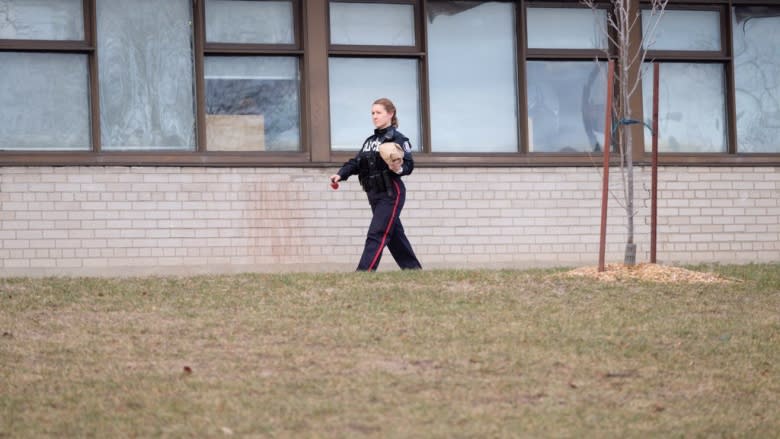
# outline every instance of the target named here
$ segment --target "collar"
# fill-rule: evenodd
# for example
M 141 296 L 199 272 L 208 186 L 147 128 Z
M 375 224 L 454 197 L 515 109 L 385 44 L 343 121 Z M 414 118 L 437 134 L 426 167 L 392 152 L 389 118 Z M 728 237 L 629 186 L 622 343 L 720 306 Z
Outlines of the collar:
M 395 129 L 392 125 L 388 126 L 389 127 L 374 130 L 375 135 L 377 138 L 392 139 L 394 138 L 395 134 Z

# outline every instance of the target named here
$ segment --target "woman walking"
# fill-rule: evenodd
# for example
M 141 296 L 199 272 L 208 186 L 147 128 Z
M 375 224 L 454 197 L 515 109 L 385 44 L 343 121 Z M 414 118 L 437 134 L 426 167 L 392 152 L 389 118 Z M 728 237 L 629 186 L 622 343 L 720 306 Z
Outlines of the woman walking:
M 330 177 L 332 185 L 346 180 L 351 176 L 357 174 L 361 185 L 366 193 L 373 215 L 368 231 L 362 256 L 356 271 L 372 271 L 376 270 L 386 245 L 400 269 L 418 269 L 422 268 L 406 236 L 399 217 L 405 202 L 406 189 L 401 177 L 412 173 L 414 166 L 409 139 L 397 130 L 398 124 L 395 105 L 388 99 L 382 97 L 373 103 L 371 113 L 375 129 L 373 134 L 366 139 L 355 157 L 346 162 L 337 173 Z

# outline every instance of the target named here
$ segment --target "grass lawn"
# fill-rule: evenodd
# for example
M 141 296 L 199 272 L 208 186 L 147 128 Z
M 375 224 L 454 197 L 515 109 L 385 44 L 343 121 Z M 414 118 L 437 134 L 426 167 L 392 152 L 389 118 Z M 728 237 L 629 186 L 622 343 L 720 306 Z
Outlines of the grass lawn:
M 0 438 L 55 437 L 564 437 L 778 437 L 780 423 L 780 264 L 733 266 L 691 267 L 736 279 L 727 283 L 660 283 L 624 280 L 613 282 L 564 277 L 555 271 L 440 271 L 316 274 L 257 274 L 193 277 L 0 279 Z

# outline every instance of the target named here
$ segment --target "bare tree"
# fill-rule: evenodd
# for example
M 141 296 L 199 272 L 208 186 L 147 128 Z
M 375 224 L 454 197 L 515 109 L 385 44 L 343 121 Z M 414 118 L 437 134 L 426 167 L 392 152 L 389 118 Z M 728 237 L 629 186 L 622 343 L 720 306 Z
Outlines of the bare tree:
M 614 120 L 618 120 L 616 141 L 620 157 L 620 168 L 624 191 L 621 203 L 625 210 L 627 218 L 627 238 L 624 261 L 628 265 L 634 265 L 636 258 L 636 246 L 634 242 L 634 218 L 636 214 L 634 206 L 633 131 L 628 124 L 635 120 L 630 103 L 635 94 L 640 91 L 641 75 L 632 73 L 640 70 L 646 58 L 648 49 L 654 41 L 656 30 L 669 0 L 651 0 L 649 12 L 650 23 L 645 23 L 645 32 L 643 33 L 638 0 L 610 0 L 607 12 L 607 28 L 603 30 L 612 48 L 616 51 L 615 56 L 616 61 L 615 76 L 617 87 L 613 105 L 613 115 L 617 116 Z M 580 0 L 582 4 L 590 8 L 595 12 L 603 2 L 592 0 Z M 640 44 L 631 46 L 632 35 L 642 35 Z M 606 56 L 610 56 L 608 48 Z M 610 144 L 603 147 L 610 148 Z

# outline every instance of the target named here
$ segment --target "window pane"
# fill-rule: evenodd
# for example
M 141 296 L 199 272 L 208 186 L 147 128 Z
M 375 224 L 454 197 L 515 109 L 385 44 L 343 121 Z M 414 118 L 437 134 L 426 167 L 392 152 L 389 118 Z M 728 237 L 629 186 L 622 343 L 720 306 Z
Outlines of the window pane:
M 207 149 L 227 151 L 295 151 L 300 149 L 299 110 L 299 70 L 297 57 L 207 57 L 205 61 Z
M 205 4 L 206 30 L 206 40 L 210 42 L 239 43 L 276 44 L 294 44 L 294 36 L 293 11 L 291 1 L 246 1 L 224 0 L 207 0 Z
M 329 69 L 331 131 L 331 144 L 333 150 L 348 150 L 355 151 L 362 147 L 362 143 L 374 130 L 371 118 L 371 104 L 377 99 L 384 97 L 388 98 L 395 104 L 399 123 L 399 130 L 409 138 L 415 151 L 420 149 L 420 118 L 418 72 L 418 64 L 417 60 L 403 59 L 330 58 Z
M 0 89 L 0 149 L 7 150 L 90 150 L 90 133 L 87 55 L 69 54 L 0 52 L 0 75 L 3 85 Z
M 103 150 L 133 150 L 164 149 L 193 150 L 195 143 L 195 134 L 192 31 L 190 0 L 170 0 L 162 3 L 157 0 L 97 0 L 97 27 L 98 35 L 101 136 Z
M 375 4 L 330 2 L 330 35 L 331 44 L 356 45 L 415 46 L 415 34 L 412 5 L 392 4 Z
M 516 56 L 514 14 L 514 4 L 497 2 L 433 1 L 429 3 L 428 50 L 428 66 L 430 82 L 431 144 L 433 152 L 518 152 L 517 117 Z
M 39 40 L 84 40 L 84 33 L 82 0 L 0 0 L 0 39 Z
M 652 50 L 682 50 L 715 51 L 721 50 L 720 25 L 720 14 L 716 11 L 694 11 L 672 10 L 666 9 L 661 16 L 657 12 L 654 16 L 649 10 L 642 10 L 642 26 L 646 41 L 643 41 L 643 46 Z M 654 36 L 648 34 L 657 21 L 657 25 Z
M 586 61 L 579 62 L 529 61 L 527 65 L 528 79 L 528 125 L 530 142 L 529 152 L 559 152 L 563 153 L 601 151 L 603 140 L 606 86 L 606 64 L 602 62 Z
M 719 64 L 661 63 L 660 67 L 659 102 L 659 129 L 658 152 L 722 153 L 727 151 L 727 131 L 725 115 L 724 78 L 724 67 Z M 652 100 L 653 70 L 650 62 L 643 65 L 643 108 L 646 123 L 652 127 Z M 650 129 L 645 129 L 645 149 L 650 152 L 652 148 Z
M 579 8 L 529 8 L 527 10 L 527 35 L 529 48 L 576 49 L 605 49 L 607 45 L 606 33 L 607 29 L 606 11 L 602 9 L 594 10 Z
M 733 25 L 736 102 L 738 151 L 742 153 L 780 153 L 780 7 L 735 7 Z

